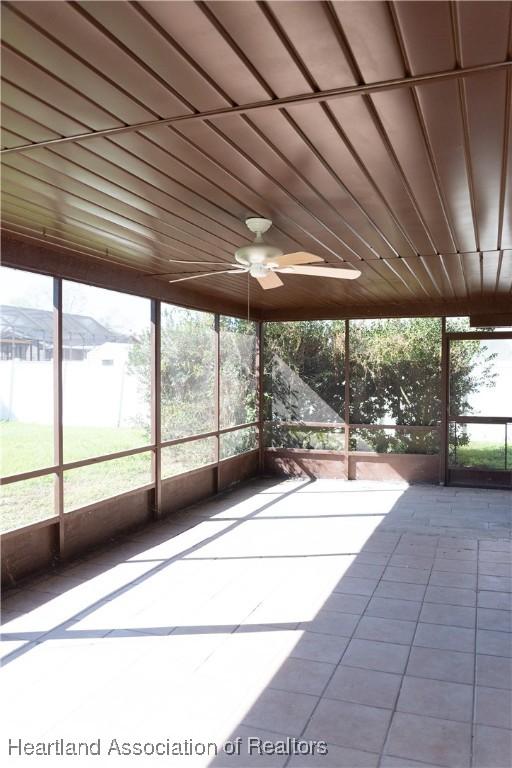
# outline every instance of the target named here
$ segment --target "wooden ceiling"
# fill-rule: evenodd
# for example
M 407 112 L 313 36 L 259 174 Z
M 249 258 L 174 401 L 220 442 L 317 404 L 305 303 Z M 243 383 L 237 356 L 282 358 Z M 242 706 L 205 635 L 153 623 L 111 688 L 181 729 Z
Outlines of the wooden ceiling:
M 510 309 L 512 280 L 512 162 L 510 117 L 512 96 L 512 2 L 115 2 L 2 2 L 3 201 L 4 263 L 46 264 L 57 251 L 69 274 L 86 262 L 92 280 L 94 273 L 136 277 L 149 286 L 147 275 L 196 272 L 201 265 L 170 265 L 169 258 L 232 263 L 232 252 L 249 239 L 243 221 L 249 214 L 271 217 L 275 224 L 267 239 L 287 251 L 304 249 L 317 253 L 333 265 L 348 261 L 362 271 L 361 279 L 347 282 L 285 275 L 285 287 L 265 292 L 251 280 L 251 305 L 256 316 L 272 318 L 458 313 Z M 202 307 L 222 306 L 241 311 L 247 300 L 247 277 L 225 275 L 169 285 L 169 275 L 157 279 L 161 296 Z

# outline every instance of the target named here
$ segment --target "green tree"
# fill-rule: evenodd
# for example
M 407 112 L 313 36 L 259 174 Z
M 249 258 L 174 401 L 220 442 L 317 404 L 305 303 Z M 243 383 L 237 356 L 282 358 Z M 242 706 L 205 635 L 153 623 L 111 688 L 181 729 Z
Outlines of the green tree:
M 162 307 L 161 328 L 161 427 L 163 440 L 171 439 L 214 431 L 216 426 L 215 413 L 215 374 L 216 340 L 214 318 L 211 314 L 166 305 Z M 223 316 L 220 321 L 220 421 L 223 428 L 256 420 L 257 398 L 256 367 L 256 327 L 254 323 Z M 149 332 L 131 347 L 129 362 L 130 370 L 137 375 L 147 401 L 152 397 Z M 242 431 L 223 436 L 222 455 L 232 455 L 254 446 L 254 433 Z M 191 443 L 182 449 L 190 460 L 203 448 L 197 443 Z M 144 425 L 149 433 L 150 423 Z
M 436 425 L 440 422 L 441 394 L 441 323 L 437 318 L 414 318 L 350 322 L 350 422 L 356 424 Z M 290 421 L 322 421 L 308 416 L 319 410 L 318 397 L 342 415 L 344 396 L 343 357 L 344 322 L 334 321 L 302 321 L 295 323 L 267 323 L 265 331 L 265 397 L 267 418 L 275 418 L 276 402 L 281 412 L 289 410 Z M 469 396 L 483 386 L 492 386 L 494 382 L 493 357 L 479 341 L 469 341 L 453 347 L 450 373 L 452 413 L 470 413 Z M 417 432 L 360 429 L 353 436 L 352 449 L 357 438 L 379 452 L 435 452 L 439 449 L 437 431 Z M 311 434 L 295 429 L 289 436 L 288 446 L 307 447 L 311 442 Z M 297 378 L 291 377 L 289 371 L 306 384 L 297 396 Z M 462 433 L 458 444 L 468 440 Z M 289 386 L 292 378 L 295 386 Z

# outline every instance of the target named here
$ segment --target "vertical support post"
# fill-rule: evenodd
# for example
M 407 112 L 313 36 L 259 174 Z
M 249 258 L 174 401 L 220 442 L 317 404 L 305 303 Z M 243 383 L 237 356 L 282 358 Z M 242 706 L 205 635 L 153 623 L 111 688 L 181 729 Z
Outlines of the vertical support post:
M 264 472 L 264 430 L 265 418 L 264 409 L 264 350 L 263 345 L 264 341 L 263 326 L 263 322 L 258 320 L 257 341 L 257 377 L 258 399 L 258 437 L 259 459 L 259 473 L 261 476 Z
M 54 480 L 54 497 L 55 511 L 59 518 L 59 558 L 63 558 L 65 554 L 64 547 L 65 542 L 64 523 L 63 456 L 63 372 L 62 368 L 63 354 L 63 327 L 62 304 L 62 279 L 53 277 L 53 341 L 54 345 L 53 356 L 53 417 L 54 439 L 54 462 L 57 468 Z
M 449 408 L 449 340 L 446 331 L 446 318 L 442 316 L 441 359 L 441 424 L 440 429 L 439 480 L 439 484 L 446 485 L 448 477 L 448 449 L 449 427 L 448 414 Z
M 152 473 L 154 485 L 154 495 L 153 516 L 157 519 L 162 515 L 162 490 L 161 467 L 161 304 L 159 300 L 151 300 L 151 307 L 151 434 L 151 441 L 155 446 L 152 456 Z
M 219 314 L 215 314 L 215 375 L 214 398 L 214 411 L 216 438 L 215 457 L 216 466 L 215 473 L 215 492 L 217 493 L 221 490 L 220 447 L 220 437 L 219 433 L 220 427 L 220 375 L 221 357 L 220 334 L 220 318 Z
M 350 461 L 349 453 L 350 439 L 350 429 L 349 425 L 350 421 L 350 354 L 349 319 L 345 320 L 345 336 L 344 359 L 344 372 L 345 376 L 344 399 L 344 450 L 346 469 L 346 480 L 354 479 L 350 475 L 350 469 L 349 465 Z

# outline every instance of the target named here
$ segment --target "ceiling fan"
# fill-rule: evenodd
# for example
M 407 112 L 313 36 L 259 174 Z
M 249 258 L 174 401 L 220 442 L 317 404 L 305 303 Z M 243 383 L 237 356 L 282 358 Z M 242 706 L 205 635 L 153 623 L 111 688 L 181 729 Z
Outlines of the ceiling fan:
M 313 254 L 302 251 L 284 254 L 279 248 L 269 245 L 264 241 L 263 236 L 272 225 L 272 220 L 263 218 L 252 217 L 245 220 L 246 227 L 256 236 L 253 242 L 236 250 L 234 255 L 236 263 L 229 265 L 235 268 L 221 271 L 197 273 L 168 281 L 173 283 L 221 274 L 240 274 L 247 273 L 256 279 L 261 287 L 266 290 L 280 287 L 284 284 L 278 274 L 293 275 L 304 275 L 340 279 L 354 279 L 360 276 L 361 272 L 352 268 L 336 267 L 304 266 L 314 263 L 321 263 L 325 260 Z M 218 262 L 200 262 L 170 259 L 172 263 L 200 264 L 204 266 L 227 266 Z

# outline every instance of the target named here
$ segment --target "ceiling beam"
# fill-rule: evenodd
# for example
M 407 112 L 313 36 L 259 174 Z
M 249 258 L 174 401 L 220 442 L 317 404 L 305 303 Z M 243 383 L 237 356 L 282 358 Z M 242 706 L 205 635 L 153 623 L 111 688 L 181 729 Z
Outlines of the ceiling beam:
M 233 115 L 247 114 L 266 109 L 273 109 L 304 104 L 323 102 L 356 95 L 368 95 L 398 88 L 410 88 L 424 84 L 467 77 L 473 75 L 502 70 L 511 70 L 512 60 L 507 61 L 480 65 L 420 75 L 385 80 L 367 84 L 353 85 L 292 96 L 265 100 L 248 104 L 225 107 L 201 112 L 191 112 L 166 118 L 157 119 L 135 124 L 109 128 L 97 131 L 93 131 L 71 136 L 67 136 L 1 149 L 1 155 L 8 154 L 39 148 L 138 131 L 158 126 L 170 125 L 182 122 L 196 120 L 203 121 Z
M 46 244 L 35 238 L 16 235 L 2 231 L 2 266 L 26 270 L 122 292 L 159 300 L 187 308 L 224 314 L 247 318 L 247 305 L 221 297 L 199 292 L 180 284 L 174 285 L 164 280 L 146 274 L 134 268 L 111 262 L 62 246 Z M 252 319 L 259 319 L 260 309 L 253 305 L 250 311 Z

